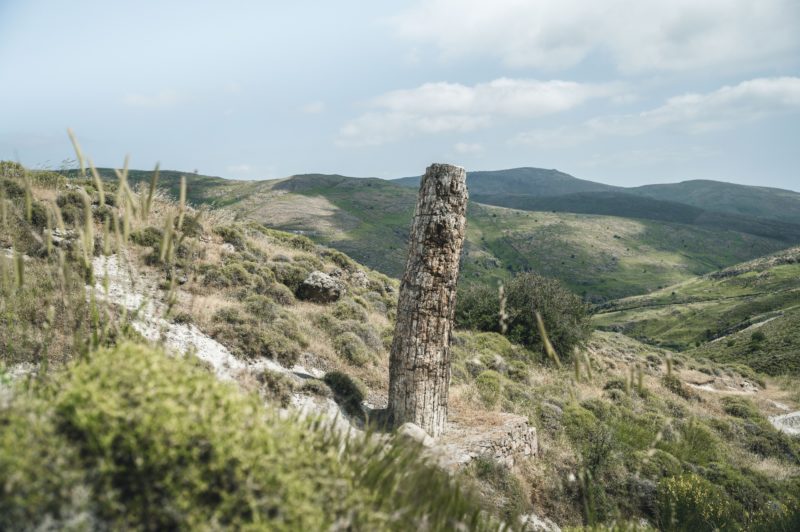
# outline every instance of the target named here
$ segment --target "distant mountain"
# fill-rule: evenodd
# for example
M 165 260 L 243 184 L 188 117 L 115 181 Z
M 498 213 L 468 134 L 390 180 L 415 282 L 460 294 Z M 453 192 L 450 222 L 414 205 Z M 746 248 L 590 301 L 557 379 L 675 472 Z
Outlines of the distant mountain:
M 693 180 L 678 183 L 649 185 L 626 189 L 626 192 L 661 200 L 673 201 L 717 211 L 778 220 L 800 224 L 800 193 L 788 190 L 765 187 L 741 185 L 708 180 Z
M 467 184 L 471 195 L 476 194 L 521 194 L 539 197 L 544 196 L 554 196 L 577 193 L 621 190 L 613 186 L 580 179 L 559 171 L 528 167 L 493 171 L 481 171 L 467 172 Z M 391 180 L 394 184 L 411 188 L 419 187 L 420 176 Z
M 791 244 L 800 243 L 800 224 L 796 224 L 775 220 L 708 210 L 679 202 L 659 200 L 631 194 L 626 191 L 622 192 L 611 191 L 578 193 L 543 197 L 509 194 L 471 194 L 471 200 L 481 203 L 531 211 L 547 211 L 605 215 L 661 221 L 693 225 L 702 227 L 736 231 L 778 240 Z
M 709 180 L 696 180 L 670 184 L 660 184 L 626 188 L 613 186 L 580 179 L 559 171 L 534 168 L 518 168 L 505 170 L 469 172 L 467 179 L 471 199 L 485 203 L 529 210 L 548 210 L 548 205 L 558 205 L 549 208 L 567 212 L 628 215 L 624 211 L 632 210 L 647 213 L 652 207 L 661 210 L 676 211 L 676 207 L 651 203 L 638 203 L 634 196 L 698 207 L 704 210 L 791 223 L 800 225 L 800 193 L 782 189 L 741 185 Z M 410 177 L 391 181 L 402 186 L 417 188 L 420 177 Z M 583 194 L 566 200 L 544 199 L 576 194 Z M 612 197 L 613 207 L 624 209 L 619 212 L 608 211 Z M 651 219 L 668 219 L 662 217 L 636 216 Z M 616 197 L 610 196 L 612 192 L 626 195 Z M 589 193 L 601 194 L 593 198 Z M 596 201 L 597 207 L 593 210 L 592 205 Z

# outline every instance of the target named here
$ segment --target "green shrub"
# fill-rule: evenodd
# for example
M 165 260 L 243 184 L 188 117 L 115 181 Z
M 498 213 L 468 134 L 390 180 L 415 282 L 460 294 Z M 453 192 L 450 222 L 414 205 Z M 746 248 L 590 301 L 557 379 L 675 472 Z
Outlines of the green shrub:
M 264 294 L 272 299 L 277 303 L 283 305 L 290 305 L 295 303 L 295 297 L 291 290 L 283 284 L 279 283 L 270 283 L 263 291 Z
M 0 407 L 0 529 L 121 529 L 154 530 L 231 529 L 326 530 L 342 527 L 357 530 L 459 529 L 488 528 L 478 516 L 477 505 L 462 495 L 444 473 L 419 461 L 416 449 L 398 441 L 390 446 L 353 435 L 345 437 L 309 421 L 283 418 L 264 408 L 260 400 L 223 384 L 188 361 L 127 343 L 118 349 L 95 352 L 88 361 L 74 364 L 50 386 L 18 390 L 17 396 Z
M 310 270 L 293 263 L 272 262 L 269 267 L 273 272 L 277 281 L 285 285 L 293 292 L 297 290 L 304 280 L 308 277 Z
M 347 271 L 352 271 L 357 268 L 357 264 L 349 257 L 340 251 L 328 248 L 324 248 L 321 252 L 322 257 L 332 261 L 337 266 Z
M 272 322 L 280 316 L 281 312 L 280 307 L 274 303 L 271 299 L 265 296 L 257 294 L 254 294 L 247 297 L 244 302 L 246 308 L 250 314 L 263 321 L 268 322 Z
M 644 477 L 656 480 L 666 477 L 678 476 L 682 471 L 682 467 L 680 461 L 668 452 L 660 449 L 653 449 L 650 451 L 638 451 L 634 457 L 639 465 L 639 471 Z
M 2 177 L 0 177 L 0 195 L 4 195 L 8 199 L 15 199 L 25 197 L 25 189 L 19 181 Z
M 582 466 L 595 477 L 609 465 L 613 449 L 613 443 L 612 436 L 607 426 L 599 422 L 593 413 L 577 404 L 573 403 L 565 407 L 562 419 L 566 434 L 578 452 L 582 462 Z
M 659 442 L 658 447 L 670 453 L 683 462 L 701 465 L 705 465 L 719 460 L 721 455 L 720 444 L 718 439 L 708 427 L 695 418 L 691 418 L 687 421 L 683 421 L 679 423 L 675 432 L 666 435 L 663 441 Z
M 483 500 L 489 500 L 492 512 L 503 517 L 505 523 L 516 523 L 521 515 L 527 510 L 528 506 L 522 486 L 519 480 L 507 466 L 487 457 L 478 457 L 470 463 L 468 474 L 474 476 L 481 484 L 479 489 L 485 493 Z
M 244 358 L 266 357 L 275 360 L 288 367 L 295 364 L 301 353 L 300 348 L 305 343 L 295 323 L 282 316 L 266 324 L 254 319 L 252 316 L 244 314 L 234 307 L 219 309 L 213 316 L 214 325 L 210 334 L 229 348 L 234 355 Z
M 15 161 L 2 160 L 0 163 L 0 177 L 8 178 L 21 179 L 23 178 L 26 172 L 25 167 L 21 164 Z
M 673 393 L 687 400 L 696 400 L 700 398 L 687 387 L 686 387 L 678 377 L 674 375 L 664 375 L 661 380 L 663 386 Z
M 661 481 L 658 486 L 658 505 L 659 523 L 662 530 L 669 531 L 722 530 L 734 528 L 734 504 L 723 490 L 710 482 L 694 474 L 685 474 L 680 476 L 667 478 Z
M 527 383 L 529 379 L 529 370 L 528 365 L 523 362 L 518 360 L 514 360 L 509 363 L 508 370 L 508 377 L 513 380 L 517 382 L 523 383 Z
M 324 397 L 329 397 L 332 395 L 332 391 L 324 381 L 316 378 L 309 378 L 304 380 L 299 389 L 300 392 Z
M 368 315 L 364 307 L 352 300 L 348 299 L 347 300 L 343 300 L 336 303 L 331 312 L 333 316 L 341 320 L 355 320 L 361 322 L 366 322 L 368 319 Z
M 489 407 L 493 407 L 497 405 L 502 395 L 502 378 L 500 374 L 493 370 L 485 370 L 478 375 L 475 380 L 475 384 L 481 399 L 484 404 Z
M 39 170 L 30 172 L 31 181 L 36 185 L 45 188 L 57 189 L 66 186 L 66 177 L 58 173 L 44 170 Z
M 204 235 L 204 230 L 202 225 L 200 222 L 201 213 L 195 214 L 186 214 L 183 218 L 180 230 L 185 237 L 195 238 Z M 175 228 L 178 229 L 177 226 L 178 220 L 176 217 L 175 224 Z
M 290 404 L 292 393 L 295 389 L 295 385 L 292 379 L 286 375 L 271 370 L 265 369 L 258 376 L 258 381 L 262 386 L 267 398 L 285 408 Z
M 135 244 L 146 247 L 159 247 L 163 240 L 163 232 L 161 229 L 154 227 L 147 227 L 147 228 L 135 231 L 130 234 L 130 241 Z
M 730 415 L 736 417 L 749 420 L 760 420 L 762 417 L 759 411 L 751 401 L 743 397 L 731 396 L 727 397 L 723 397 L 721 401 L 725 412 Z
M 222 238 L 224 242 L 232 245 L 238 251 L 246 250 L 246 237 L 240 228 L 232 226 L 218 226 L 213 229 L 214 233 Z
M 57 196 L 56 203 L 60 209 L 63 221 L 68 224 L 81 225 L 85 222 L 85 202 L 84 195 L 77 190 L 70 190 Z
M 483 284 L 472 284 L 459 289 L 456 302 L 455 321 L 458 327 L 482 331 L 500 332 L 500 319 L 499 312 L 500 308 L 499 293 L 497 289 Z
M 548 337 L 562 360 L 570 360 L 574 348 L 584 343 L 591 332 L 587 305 L 577 296 L 572 293 L 559 281 L 531 273 L 525 273 L 515 276 L 505 288 L 508 337 L 513 341 L 542 352 L 543 344 L 533 311 L 538 311 L 542 318 Z M 496 332 L 500 331 L 500 302 L 498 292 L 484 286 L 471 286 L 462 291 L 457 299 L 456 322 L 459 327 Z
M 333 343 L 335 351 L 346 360 L 352 364 L 358 366 L 364 366 L 370 359 L 370 355 L 363 341 L 354 332 L 346 332 L 335 338 Z
M 366 387 L 357 379 L 338 371 L 333 371 L 325 374 L 323 379 L 332 391 L 337 402 L 346 413 L 358 418 L 363 418 L 364 413 L 362 404 L 366 397 Z

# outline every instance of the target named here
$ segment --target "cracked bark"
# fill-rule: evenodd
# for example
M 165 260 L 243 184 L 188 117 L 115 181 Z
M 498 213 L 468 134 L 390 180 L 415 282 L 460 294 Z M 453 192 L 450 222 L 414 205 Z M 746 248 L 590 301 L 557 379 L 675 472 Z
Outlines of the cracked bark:
M 421 181 L 416 209 L 411 230 L 408 260 L 400 289 L 396 324 L 390 357 L 389 417 L 396 428 L 406 422 L 414 422 L 435 438 L 445 431 L 450 374 L 450 343 L 460 256 L 465 235 L 467 198 L 466 173 L 463 168 L 444 164 L 432 164 L 427 170 Z

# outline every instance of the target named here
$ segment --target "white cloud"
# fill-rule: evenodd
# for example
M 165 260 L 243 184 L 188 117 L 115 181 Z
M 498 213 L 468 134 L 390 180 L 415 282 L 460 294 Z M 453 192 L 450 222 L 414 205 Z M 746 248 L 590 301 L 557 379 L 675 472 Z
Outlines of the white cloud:
M 484 149 L 482 145 L 478 143 L 474 143 L 458 142 L 453 147 L 456 153 L 463 154 L 475 154 L 483 152 Z
M 416 43 L 432 43 L 448 58 L 491 54 L 499 56 L 508 66 L 561 69 L 576 65 L 594 53 L 608 53 L 621 71 L 679 70 L 713 68 L 738 69 L 764 65 L 765 60 L 791 60 L 800 45 L 800 33 L 797 29 L 800 18 L 800 3 L 795 0 L 609 0 L 597 1 L 575 0 L 492 0 L 426 0 L 393 18 L 392 23 L 400 35 Z
M 154 94 L 131 93 L 126 95 L 123 100 L 125 104 L 133 107 L 150 108 L 160 108 L 173 106 L 179 102 L 181 98 L 178 92 L 173 90 L 163 90 Z
M 800 77 L 780 77 L 776 78 L 758 78 L 742 82 L 734 86 L 725 86 L 710 93 L 691 93 L 670 98 L 662 106 L 635 114 L 615 115 L 594 118 L 576 126 L 568 126 L 547 130 L 535 130 L 519 134 L 514 142 L 542 147 L 572 145 L 603 136 L 633 136 L 664 128 L 671 128 L 682 132 L 694 134 L 728 127 L 757 120 L 767 116 L 785 112 L 800 111 Z
M 300 112 L 304 114 L 318 114 L 323 113 L 326 107 L 324 102 L 320 101 L 314 101 L 307 103 L 300 108 Z
M 427 83 L 417 88 L 391 91 L 377 97 L 368 102 L 368 106 L 374 109 L 346 123 L 340 131 L 339 143 L 343 145 L 377 145 L 422 133 L 465 132 L 485 127 L 500 118 L 516 118 L 541 116 L 571 109 L 593 98 L 612 97 L 620 93 L 622 86 L 618 84 L 585 84 L 559 80 L 545 81 L 502 78 L 471 86 L 447 82 Z

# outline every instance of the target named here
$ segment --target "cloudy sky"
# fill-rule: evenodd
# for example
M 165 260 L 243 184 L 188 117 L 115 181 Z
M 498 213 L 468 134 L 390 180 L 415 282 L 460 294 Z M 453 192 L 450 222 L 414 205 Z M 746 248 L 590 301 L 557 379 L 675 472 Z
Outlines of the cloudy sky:
M 246 179 L 282 177 L 298 173 L 319 172 L 363 176 L 394 177 L 419 174 L 429 162 L 453 162 L 473 170 L 533 166 L 558 169 L 583 178 L 624 185 L 706 178 L 800 190 L 800 4 L 797 0 L 580 0 L 278 1 L 122 1 L 0 0 L 0 158 L 18 160 L 29 166 L 57 166 L 72 155 L 65 128 L 71 127 L 99 166 L 118 166 L 128 153 L 135 168 L 150 168 L 159 160 L 162 167 Z

